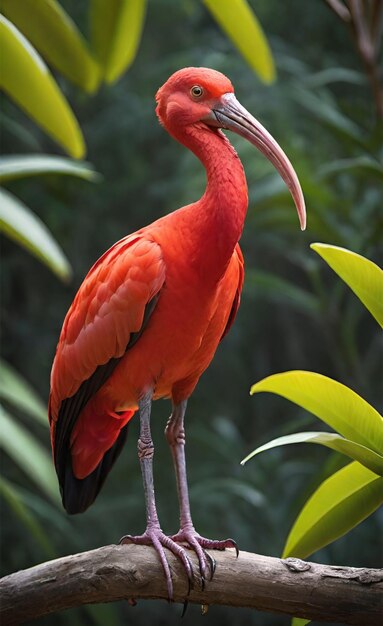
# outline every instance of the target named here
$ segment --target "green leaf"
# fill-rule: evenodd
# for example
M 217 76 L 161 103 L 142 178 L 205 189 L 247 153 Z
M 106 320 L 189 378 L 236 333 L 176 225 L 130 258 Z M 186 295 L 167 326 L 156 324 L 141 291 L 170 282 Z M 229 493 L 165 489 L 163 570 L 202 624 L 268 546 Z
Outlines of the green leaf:
M 362 131 L 353 121 L 342 114 L 339 110 L 324 99 L 315 95 L 310 91 L 303 89 L 297 85 L 293 93 L 294 99 L 311 113 L 321 122 L 350 139 L 358 144 L 363 144 L 364 137 Z
M 35 152 L 41 152 L 41 147 L 40 138 L 35 135 L 32 128 L 27 128 L 22 121 L 19 122 L 5 114 L 4 110 L 2 110 L 1 123 L 2 127 L 1 131 L 3 140 L 4 142 L 4 131 L 8 134 L 12 135 L 11 139 L 12 143 L 11 146 L 17 146 L 22 143 L 23 149 L 31 150 Z
M 337 451 L 348 456 L 352 459 L 358 461 L 372 471 L 379 475 L 383 476 L 383 456 L 364 446 L 344 438 L 338 434 L 322 432 L 301 432 L 279 437 L 257 448 L 241 461 L 242 465 L 256 455 L 264 451 L 280 446 L 299 443 L 314 443 L 322 445 Z
M 49 526 L 50 530 L 54 530 L 62 536 L 66 536 L 70 549 L 76 551 L 80 551 L 83 546 L 83 540 L 72 524 L 71 518 L 67 515 L 62 507 L 58 507 L 45 497 L 44 495 L 32 490 L 26 486 L 17 488 L 25 506 L 42 521 L 45 526 Z
M 76 120 L 66 100 L 42 59 L 36 51 L 15 26 L 4 17 L 0 15 L 0 30 L 1 62 L 0 87 L 38 124 L 73 157 L 80 158 L 84 155 L 85 149 L 83 136 Z
M 327 68 L 316 73 L 301 77 L 306 86 L 307 86 L 312 90 L 317 90 L 332 83 L 336 83 L 343 82 L 355 85 L 367 85 L 366 76 L 359 72 L 347 68 L 337 67 Z
M 383 502 L 383 479 L 357 462 L 353 462 L 335 473 L 322 483 L 306 503 L 297 518 L 289 534 L 283 553 L 283 558 L 291 556 L 299 558 L 304 558 L 342 536 L 362 521 L 377 509 Z
M 0 406 L 1 427 L 0 446 L 41 490 L 56 504 L 60 504 L 60 499 L 52 460 L 46 450 L 35 437 Z
M 0 359 L 0 398 L 9 402 L 19 409 L 35 419 L 41 424 L 48 427 L 47 408 L 28 382 L 8 364 Z
M 267 297 L 277 302 L 287 302 L 301 310 L 304 310 L 310 313 L 320 313 L 320 304 L 315 296 L 309 292 L 295 285 L 284 279 L 278 277 L 271 273 L 258 270 L 253 270 L 249 269 L 246 274 L 246 285 L 250 287 L 249 292 L 252 292 L 252 288 L 255 287 L 257 296 L 262 296 Z
M 319 168 L 317 173 L 319 180 L 328 178 L 334 175 L 348 171 L 362 174 L 369 173 L 376 175 L 378 178 L 383 179 L 383 167 L 378 161 L 367 155 L 363 155 L 358 157 L 352 158 L 341 159 L 327 163 Z
M 312 413 L 346 438 L 372 449 L 379 454 L 383 454 L 383 418 L 370 404 L 348 387 L 328 377 L 309 371 L 296 370 L 277 374 L 267 377 L 252 386 L 250 393 L 267 392 L 275 393 L 292 401 Z
M 71 160 L 63 157 L 46 155 L 24 155 L 16 155 L 0 157 L 0 182 L 4 183 L 8 181 L 24 177 L 45 174 L 55 174 L 76 176 L 91 181 L 97 181 L 102 177 L 94 170 L 91 164 L 84 162 Z
M 4 478 L 0 476 L 0 493 L 18 519 L 23 524 L 43 550 L 48 558 L 54 558 L 56 555 L 54 548 L 48 537 L 46 532 L 33 514 L 25 505 L 18 491 L 17 487 Z
M 347 249 L 330 245 L 319 243 L 311 244 L 311 248 L 318 253 L 354 292 L 363 303 L 377 321 L 383 328 L 383 270 L 373 262 L 366 258 Z
M 97 605 L 88 605 L 84 607 L 89 615 L 91 616 L 92 622 L 94 624 L 97 626 L 121 626 L 121 619 L 119 611 L 117 605 L 111 604 L 99 604 Z
M 91 0 L 91 28 L 93 48 L 102 69 L 102 75 L 107 83 L 114 83 L 127 70 L 134 61 L 140 41 L 145 17 L 147 0 L 108 0 Z
M 265 35 L 259 22 L 248 4 L 246 0 L 202 0 L 211 13 L 218 24 L 231 40 L 234 45 L 242 55 L 246 61 L 265 83 L 270 84 L 275 80 L 276 72 L 273 57 Z
M 94 92 L 99 82 L 99 66 L 88 51 L 86 42 L 69 15 L 64 10 L 56 0 L 2 0 L 2 12 L 25 36 L 50 64 L 70 80 L 89 93 Z
M 294 617 L 291 622 L 291 626 L 305 626 L 310 623 L 311 620 L 307 620 L 303 618 L 300 618 Z
M 191 499 L 196 501 L 201 498 L 204 494 L 209 494 L 224 493 L 228 497 L 231 495 L 240 498 L 249 503 L 254 507 L 259 507 L 264 506 L 264 497 L 262 493 L 252 485 L 236 479 L 220 478 L 215 479 L 210 479 L 195 483 L 190 492 Z
M 42 221 L 27 208 L 23 203 L 8 192 L 0 188 L 0 232 L 3 232 L 22 245 L 44 263 L 63 280 L 68 281 L 71 275 L 71 271 L 69 263 L 65 256 Z

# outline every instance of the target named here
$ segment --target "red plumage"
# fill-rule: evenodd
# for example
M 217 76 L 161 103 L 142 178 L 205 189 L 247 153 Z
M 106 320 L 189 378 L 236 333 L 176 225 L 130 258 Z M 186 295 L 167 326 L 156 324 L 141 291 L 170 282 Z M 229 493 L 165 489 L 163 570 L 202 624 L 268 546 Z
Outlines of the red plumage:
M 234 540 L 214 541 L 203 538 L 194 529 L 191 518 L 186 477 L 184 416 L 187 402 L 201 375 L 210 363 L 221 340 L 231 327 L 239 306 L 244 276 L 243 258 L 238 243 L 243 227 L 248 203 L 246 179 L 240 160 L 220 128 L 231 129 L 249 140 L 273 163 L 289 187 L 297 207 L 302 229 L 305 225 L 304 201 L 298 179 L 287 157 L 269 133 L 236 101 L 230 81 L 220 73 L 203 68 L 188 68 L 175 73 L 157 93 L 157 114 L 161 123 L 172 136 L 195 153 L 208 172 L 206 191 L 200 200 L 168 215 L 119 241 L 96 262 L 84 280 L 65 319 L 52 370 L 49 412 L 54 460 L 65 508 L 71 513 L 84 511 L 94 500 L 123 446 L 129 421 L 138 409 L 140 416 L 140 434 L 138 449 L 145 491 L 147 522 L 146 532 L 139 537 L 126 536 L 123 541 L 154 545 L 164 568 L 170 599 L 172 595 L 171 575 L 163 547 L 167 547 L 180 558 L 191 582 L 193 575 L 190 561 L 180 544 L 188 544 L 198 555 L 201 577 L 205 579 L 209 567 L 213 576 L 214 564 L 203 548 L 222 549 L 235 546 Z M 180 506 L 181 531 L 170 539 L 160 528 L 155 505 L 152 465 L 154 447 L 150 432 L 150 410 L 152 399 L 171 398 L 173 410 L 165 431 L 173 455 Z

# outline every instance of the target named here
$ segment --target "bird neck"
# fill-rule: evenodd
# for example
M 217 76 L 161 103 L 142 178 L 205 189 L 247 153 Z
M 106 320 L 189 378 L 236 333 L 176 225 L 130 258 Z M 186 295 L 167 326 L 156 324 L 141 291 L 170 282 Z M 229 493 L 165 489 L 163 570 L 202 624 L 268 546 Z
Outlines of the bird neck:
M 214 131 L 201 124 L 200 126 L 191 126 L 186 128 L 183 135 L 176 138 L 196 155 L 205 167 L 207 174 L 207 186 L 204 194 L 199 201 L 190 206 L 191 217 L 190 222 L 190 230 L 191 242 L 195 249 L 194 264 L 200 263 L 205 277 L 209 275 L 216 280 L 223 275 L 234 251 L 242 232 L 248 205 L 248 193 L 246 179 L 242 164 L 235 150 L 226 137 L 220 130 Z

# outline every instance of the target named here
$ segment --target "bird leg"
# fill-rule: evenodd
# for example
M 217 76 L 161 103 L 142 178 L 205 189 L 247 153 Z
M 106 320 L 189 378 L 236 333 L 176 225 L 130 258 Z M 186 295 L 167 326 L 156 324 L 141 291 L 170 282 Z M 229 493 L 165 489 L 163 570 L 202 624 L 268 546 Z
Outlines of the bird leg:
M 170 568 L 164 549 L 164 547 L 168 548 L 171 552 L 181 560 L 187 574 L 189 583 L 189 592 L 193 585 L 193 566 L 184 548 L 169 537 L 164 534 L 160 526 L 156 508 L 153 477 L 153 465 L 154 447 L 151 435 L 150 424 L 150 415 L 151 409 L 152 393 L 150 392 L 143 397 L 139 404 L 140 426 L 140 435 L 138 441 L 138 455 L 140 462 L 144 488 L 146 509 L 147 525 L 145 532 L 138 536 L 126 535 L 120 539 L 120 544 L 125 544 L 132 543 L 140 545 L 152 545 L 158 553 L 164 572 L 166 580 L 169 600 L 173 600 L 173 586 Z
M 188 547 L 194 550 L 198 559 L 203 588 L 208 569 L 210 567 L 210 579 L 212 579 L 215 569 L 215 561 L 206 551 L 206 549 L 223 550 L 226 548 L 235 548 L 238 557 L 238 549 L 235 541 L 231 539 L 223 540 L 210 540 L 200 536 L 195 529 L 191 517 L 185 458 L 185 440 L 184 417 L 186 409 L 187 399 L 177 404 L 173 404 L 173 411 L 168 421 L 165 431 L 166 437 L 171 450 L 175 468 L 180 509 L 180 529 L 178 533 L 170 538 L 176 542 L 186 543 Z

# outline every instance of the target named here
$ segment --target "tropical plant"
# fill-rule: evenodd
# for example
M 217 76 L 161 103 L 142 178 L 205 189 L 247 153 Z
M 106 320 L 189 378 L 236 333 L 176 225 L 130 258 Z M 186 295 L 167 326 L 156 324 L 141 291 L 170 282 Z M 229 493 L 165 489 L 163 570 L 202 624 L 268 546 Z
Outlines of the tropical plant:
M 192 444 L 188 448 L 192 507 L 199 527 L 209 536 L 235 536 L 241 549 L 279 555 L 284 535 L 307 493 L 347 457 L 335 453 L 323 464 L 321 446 L 289 446 L 264 455 L 241 471 L 235 459 L 242 458 L 251 441 L 265 441 L 289 432 L 314 430 L 308 414 L 288 402 L 281 413 L 278 398 L 269 394 L 262 409 L 246 392 L 247 385 L 269 373 L 294 369 L 321 371 L 351 387 L 379 406 L 379 330 L 342 281 L 331 280 L 330 271 L 321 271 L 319 257 L 307 254 L 307 239 L 332 242 L 378 260 L 382 237 L 381 204 L 381 139 L 366 75 L 341 23 L 322 1 L 311 3 L 308 11 L 298 0 L 277 5 L 261 0 L 248 0 L 270 39 L 279 77 L 269 88 L 260 83 L 211 18 L 207 6 L 197 0 L 158 0 L 149 4 L 139 53 L 129 71 L 116 80 L 112 88 L 98 77 L 93 92 L 82 88 L 49 60 L 20 24 L 16 25 L 45 59 L 80 123 L 93 164 L 104 175 L 99 185 L 88 185 L 75 178 L 48 175 L 9 180 L 5 187 L 37 213 L 62 245 L 73 267 L 73 282 L 64 286 L 8 240 L 2 246 L 3 356 L 46 398 L 52 357 L 62 319 L 81 277 L 108 244 L 172 209 L 195 200 L 205 181 L 197 161 L 166 138 L 154 119 L 153 95 L 160 84 L 177 68 L 189 64 L 215 67 L 229 76 L 244 103 L 273 132 L 297 168 L 309 209 L 309 232 L 302 236 L 294 223 L 288 194 L 264 161 L 239 140 L 236 145 L 248 173 L 250 207 L 242 241 L 247 266 L 245 288 L 238 319 L 198 387 L 187 427 Z M 59 555 L 87 549 L 116 540 L 128 530 L 138 530 L 145 521 L 133 423 L 128 444 L 97 505 L 83 516 L 67 518 L 7 453 L 3 455 L 4 476 L 16 489 L 21 503 L 38 521 Z M 2 489 L 2 573 L 24 568 L 48 555 L 11 506 Z M 45 619 L 52 624 L 106 623 L 111 626 L 133 619 L 138 626 L 161 620 L 174 625 L 180 620 L 177 608 L 143 602 L 134 610 L 125 603 L 95 608 L 91 619 L 80 610 Z M 3 152 L 45 154 L 56 149 L 47 136 L 5 97 L 1 125 Z M 319 557 L 330 562 L 379 565 L 378 515 L 373 515 L 345 538 L 326 547 Z M 163 468 L 156 482 L 165 529 L 172 530 L 177 518 L 176 500 L 169 494 L 168 453 L 162 434 L 168 406 L 158 404 L 153 425 L 157 461 Z M 211 624 L 263 623 L 277 626 L 288 621 L 282 617 L 216 607 L 208 613 Z M 94 60 L 88 2 L 60 0 L 60 4 Z M 3 399 L 6 409 L 49 451 L 47 427 L 28 419 L 25 410 Z M 40 2 L 32 0 L 4 1 L 1 6 L 33 4 L 26 22 L 35 20 Z M 52 23 L 44 37 L 58 53 L 63 47 Z M 185 619 L 188 624 L 198 619 L 191 606 Z M 70 61 L 69 72 L 82 67 L 82 62 Z M 114 620 L 103 612 L 115 608 Z M 74 59 L 67 44 L 64 57 Z
M 290 371 L 267 377 L 252 386 L 251 393 L 270 392 L 286 398 L 312 413 L 337 432 L 301 432 L 277 438 L 257 448 L 240 463 L 244 464 L 260 452 L 284 445 L 298 443 L 313 443 L 326 446 L 351 458 L 353 462 L 340 469 L 319 485 L 300 511 L 289 533 L 283 553 L 283 558 L 290 556 L 304 558 L 345 534 L 378 508 L 383 502 L 383 417 L 366 401 L 348 387 L 330 378 L 309 371 Z M 313 244 L 312 247 L 352 289 L 379 323 L 383 326 L 383 272 L 378 266 L 367 259 L 348 250 L 324 244 Z
M 2 68 L 0 86 L 36 122 L 73 157 L 80 158 L 85 154 L 85 144 L 80 128 L 66 99 L 41 57 L 77 86 L 90 94 L 95 93 L 103 81 L 108 84 L 116 82 L 131 65 L 136 57 L 144 25 L 147 0 L 116 0 L 107 3 L 102 0 L 91 0 L 88 18 L 90 25 L 91 36 L 89 44 L 57 0 L 24 0 L 20 2 L 3 0 L 0 21 L 0 39 L 2 50 Z M 275 79 L 275 66 L 269 46 L 258 21 L 245 0 L 223 1 L 203 0 L 216 21 L 227 34 L 244 58 L 264 82 L 269 83 Z
M 85 152 L 84 138 L 70 106 L 39 53 L 55 68 L 76 85 L 88 93 L 94 93 L 102 80 L 112 84 L 129 68 L 136 55 L 143 27 L 146 9 L 146 0 L 117 0 L 111 3 L 95 0 L 90 3 L 91 45 L 88 44 L 69 16 L 56 0 L 46 0 L 15 2 L 4 0 L 0 17 L 0 40 L 2 51 L 2 69 L 0 77 L 0 87 L 40 126 L 73 157 L 80 158 Z M 254 69 L 265 82 L 273 81 L 275 73 L 273 59 L 260 25 L 245 0 L 238 0 L 234 3 L 219 3 L 209 0 L 206 5 Z M 2 192 L 1 230 L 42 258 L 62 278 L 68 278 L 70 274 L 68 262 L 41 222 L 19 201 L 7 192 Z M 78 166 L 62 159 L 42 155 L 37 158 L 29 156 L 13 157 L 1 161 L 1 182 L 20 176 L 47 172 L 66 173 L 94 179 L 94 174 L 88 165 Z
M 89 7 L 90 39 L 89 44 L 63 7 L 55 0 L 25 0 L 18 2 L 4 0 L 0 17 L 0 43 L 2 51 L 2 65 L 0 77 L 0 87 L 29 117 L 71 156 L 78 159 L 84 155 L 86 149 L 83 134 L 69 103 L 45 62 L 86 93 L 92 95 L 97 91 L 103 81 L 108 84 L 116 82 L 134 61 L 140 41 L 146 12 L 146 0 L 119 0 L 109 3 L 97 0 L 92 0 Z M 0 398 L 7 408 L 0 405 L 2 430 L 0 445 L 13 461 L 55 507 L 60 505 L 56 482 L 51 467 L 50 454 L 39 441 L 39 431 L 48 427 L 45 405 L 28 382 L 9 365 L 0 361 Z M 68 259 L 41 219 L 10 191 L 2 188 L 0 192 L 0 230 L 35 256 L 62 280 L 68 283 L 72 273 Z M 237 0 L 234 7 L 232 3 L 205 2 L 208 8 L 253 68 L 266 83 L 273 80 L 275 72 L 272 56 L 260 25 L 245 0 Z M 100 177 L 89 163 L 46 154 L 3 155 L 0 160 L 0 182 L 4 187 L 18 179 L 47 175 L 68 175 L 96 182 Z M 46 540 L 38 518 L 13 480 L 3 478 L 0 487 L 1 493 L 13 512 L 30 531 L 44 552 L 51 557 L 55 553 L 52 543 Z M 24 415 L 29 421 L 25 423 L 14 415 Z M 238 19 L 233 20 L 233 10 L 238 13 Z

